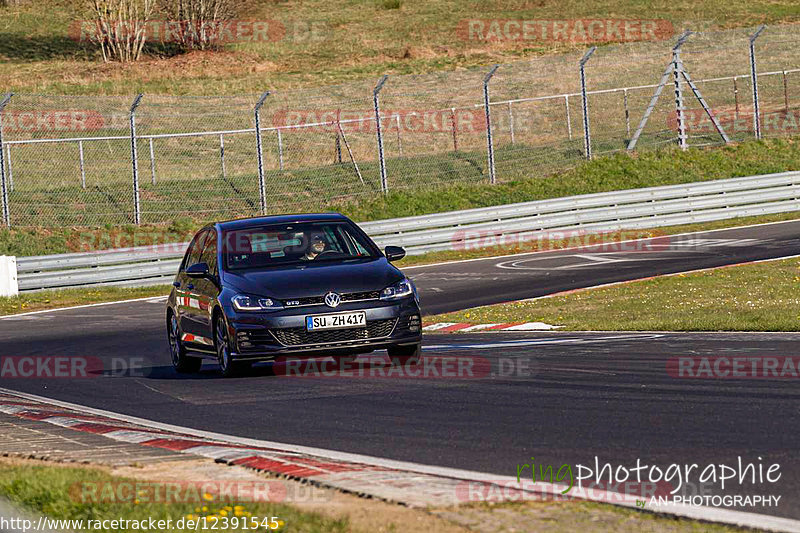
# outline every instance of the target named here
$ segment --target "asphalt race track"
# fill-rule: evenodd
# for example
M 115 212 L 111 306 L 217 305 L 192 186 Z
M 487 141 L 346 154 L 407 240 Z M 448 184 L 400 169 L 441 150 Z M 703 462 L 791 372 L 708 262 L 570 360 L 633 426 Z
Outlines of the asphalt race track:
M 586 246 L 577 249 L 519 255 L 502 259 L 494 258 L 407 269 L 408 274 L 421 289 L 423 314 L 435 314 L 496 303 L 536 297 L 567 290 L 658 275 L 800 254 L 800 221 L 789 222 L 665 237 L 601 246 Z
M 504 333 L 425 335 L 426 361 L 448 356 L 469 360 L 476 372 L 444 378 L 325 377 L 319 378 L 273 376 L 265 366 L 256 367 L 250 376 L 222 380 L 209 362 L 197 376 L 177 376 L 170 367 L 163 316 L 164 301 L 151 300 L 35 314 L 0 320 L 2 356 L 83 356 L 100 358 L 106 371 L 81 379 L 0 379 L 1 387 L 172 424 L 241 436 L 512 476 L 520 463 L 589 465 L 595 462 L 633 467 L 638 457 L 645 464 L 736 464 L 739 456 L 744 463 L 780 464 L 782 476 L 777 483 L 729 487 L 724 493 L 782 495 L 779 506 L 754 511 L 800 519 L 800 463 L 797 459 L 798 411 L 800 396 L 796 379 L 690 379 L 673 377 L 668 371 L 669 359 L 682 356 L 800 356 L 800 336 L 792 334 Z M 586 286 L 679 271 L 800 254 L 800 223 L 785 223 L 663 239 L 646 251 L 571 250 L 409 269 L 421 291 L 426 314 L 529 297 Z

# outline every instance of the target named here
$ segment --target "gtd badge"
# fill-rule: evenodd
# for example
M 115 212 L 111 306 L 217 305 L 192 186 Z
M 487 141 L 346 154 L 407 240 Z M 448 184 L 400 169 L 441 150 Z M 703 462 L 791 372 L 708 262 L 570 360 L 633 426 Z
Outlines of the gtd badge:
M 325 295 L 324 300 L 325 304 L 330 307 L 334 308 L 339 306 L 341 302 L 341 297 L 338 293 L 330 292 Z

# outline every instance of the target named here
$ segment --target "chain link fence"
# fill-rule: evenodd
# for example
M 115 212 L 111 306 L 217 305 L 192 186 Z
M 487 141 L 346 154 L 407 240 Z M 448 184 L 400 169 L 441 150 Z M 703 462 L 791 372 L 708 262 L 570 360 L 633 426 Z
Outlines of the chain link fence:
M 800 42 L 796 25 L 768 27 L 755 38 L 757 28 L 692 34 L 674 51 L 676 40 L 612 45 L 598 49 L 585 61 L 585 88 L 581 84 L 578 54 L 565 54 L 485 68 L 412 76 L 400 76 L 319 88 L 228 97 L 114 96 L 93 97 L 17 94 L 0 97 L 0 173 L 2 177 L 2 222 L 7 226 L 85 226 L 164 223 L 185 216 L 199 221 L 286 212 L 338 210 L 352 203 L 397 191 L 440 190 L 459 185 L 502 182 L 545 175 L 571 167 L 583 159 L 631 150 L 725 144 L 712 116 L 729 141 L 797 134 L 800 129 Z

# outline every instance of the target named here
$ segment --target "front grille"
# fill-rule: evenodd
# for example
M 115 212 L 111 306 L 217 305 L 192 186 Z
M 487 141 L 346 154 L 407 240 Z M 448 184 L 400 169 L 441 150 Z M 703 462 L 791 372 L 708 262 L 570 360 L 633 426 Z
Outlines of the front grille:
M 380 291 L 369 291 L 367 292 L 358 292 L 341 294 L 341 302 L 347 302 L 369 300 L 376 300 L 380 298 Z M 315 296 L 313 297 L 309 297 L 287 300 L 286 303 L 287 307 L 294 307 L 318 305 L 324 305 L 324 296 Z
M 380 299 L 380 291 L 370 291 L 366 292 L 348 293 L 342 295 L 342 302 L 363 300 Z
M 270 331 L 281 344 L 289 346 L 330 344 L 389 337 L 394 329 L 397 318 L 367 322 L 367 328 L 358 328 L 334 330 L 308 331 L 303 327 L 274 329 Z

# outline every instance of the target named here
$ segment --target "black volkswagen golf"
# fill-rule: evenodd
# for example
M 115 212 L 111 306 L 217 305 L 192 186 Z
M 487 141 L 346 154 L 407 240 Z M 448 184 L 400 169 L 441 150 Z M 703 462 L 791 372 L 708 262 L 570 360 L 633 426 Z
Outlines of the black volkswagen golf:
M 318 357 L 327 355 L 349 359 L 377 349 L 386 349 L 394 363 L 414 364 L 420 358 L 421 324 L 419 302 L 415 286 L 391 263 L 406 256 L 402 248 L 389 246 L 382 252 L 360 228 L 345 216 L 338 214 L 304 214 L 254 218 L 215 223 L 200 230 L 192 240 L 183 259 L 167 304 L 166 321 L 172 362 L 177 372 L 197 372 L 204 358 L 216 359 L 224 376 L 237 374 L 254 362 L 273 360 L 280 356 Z

